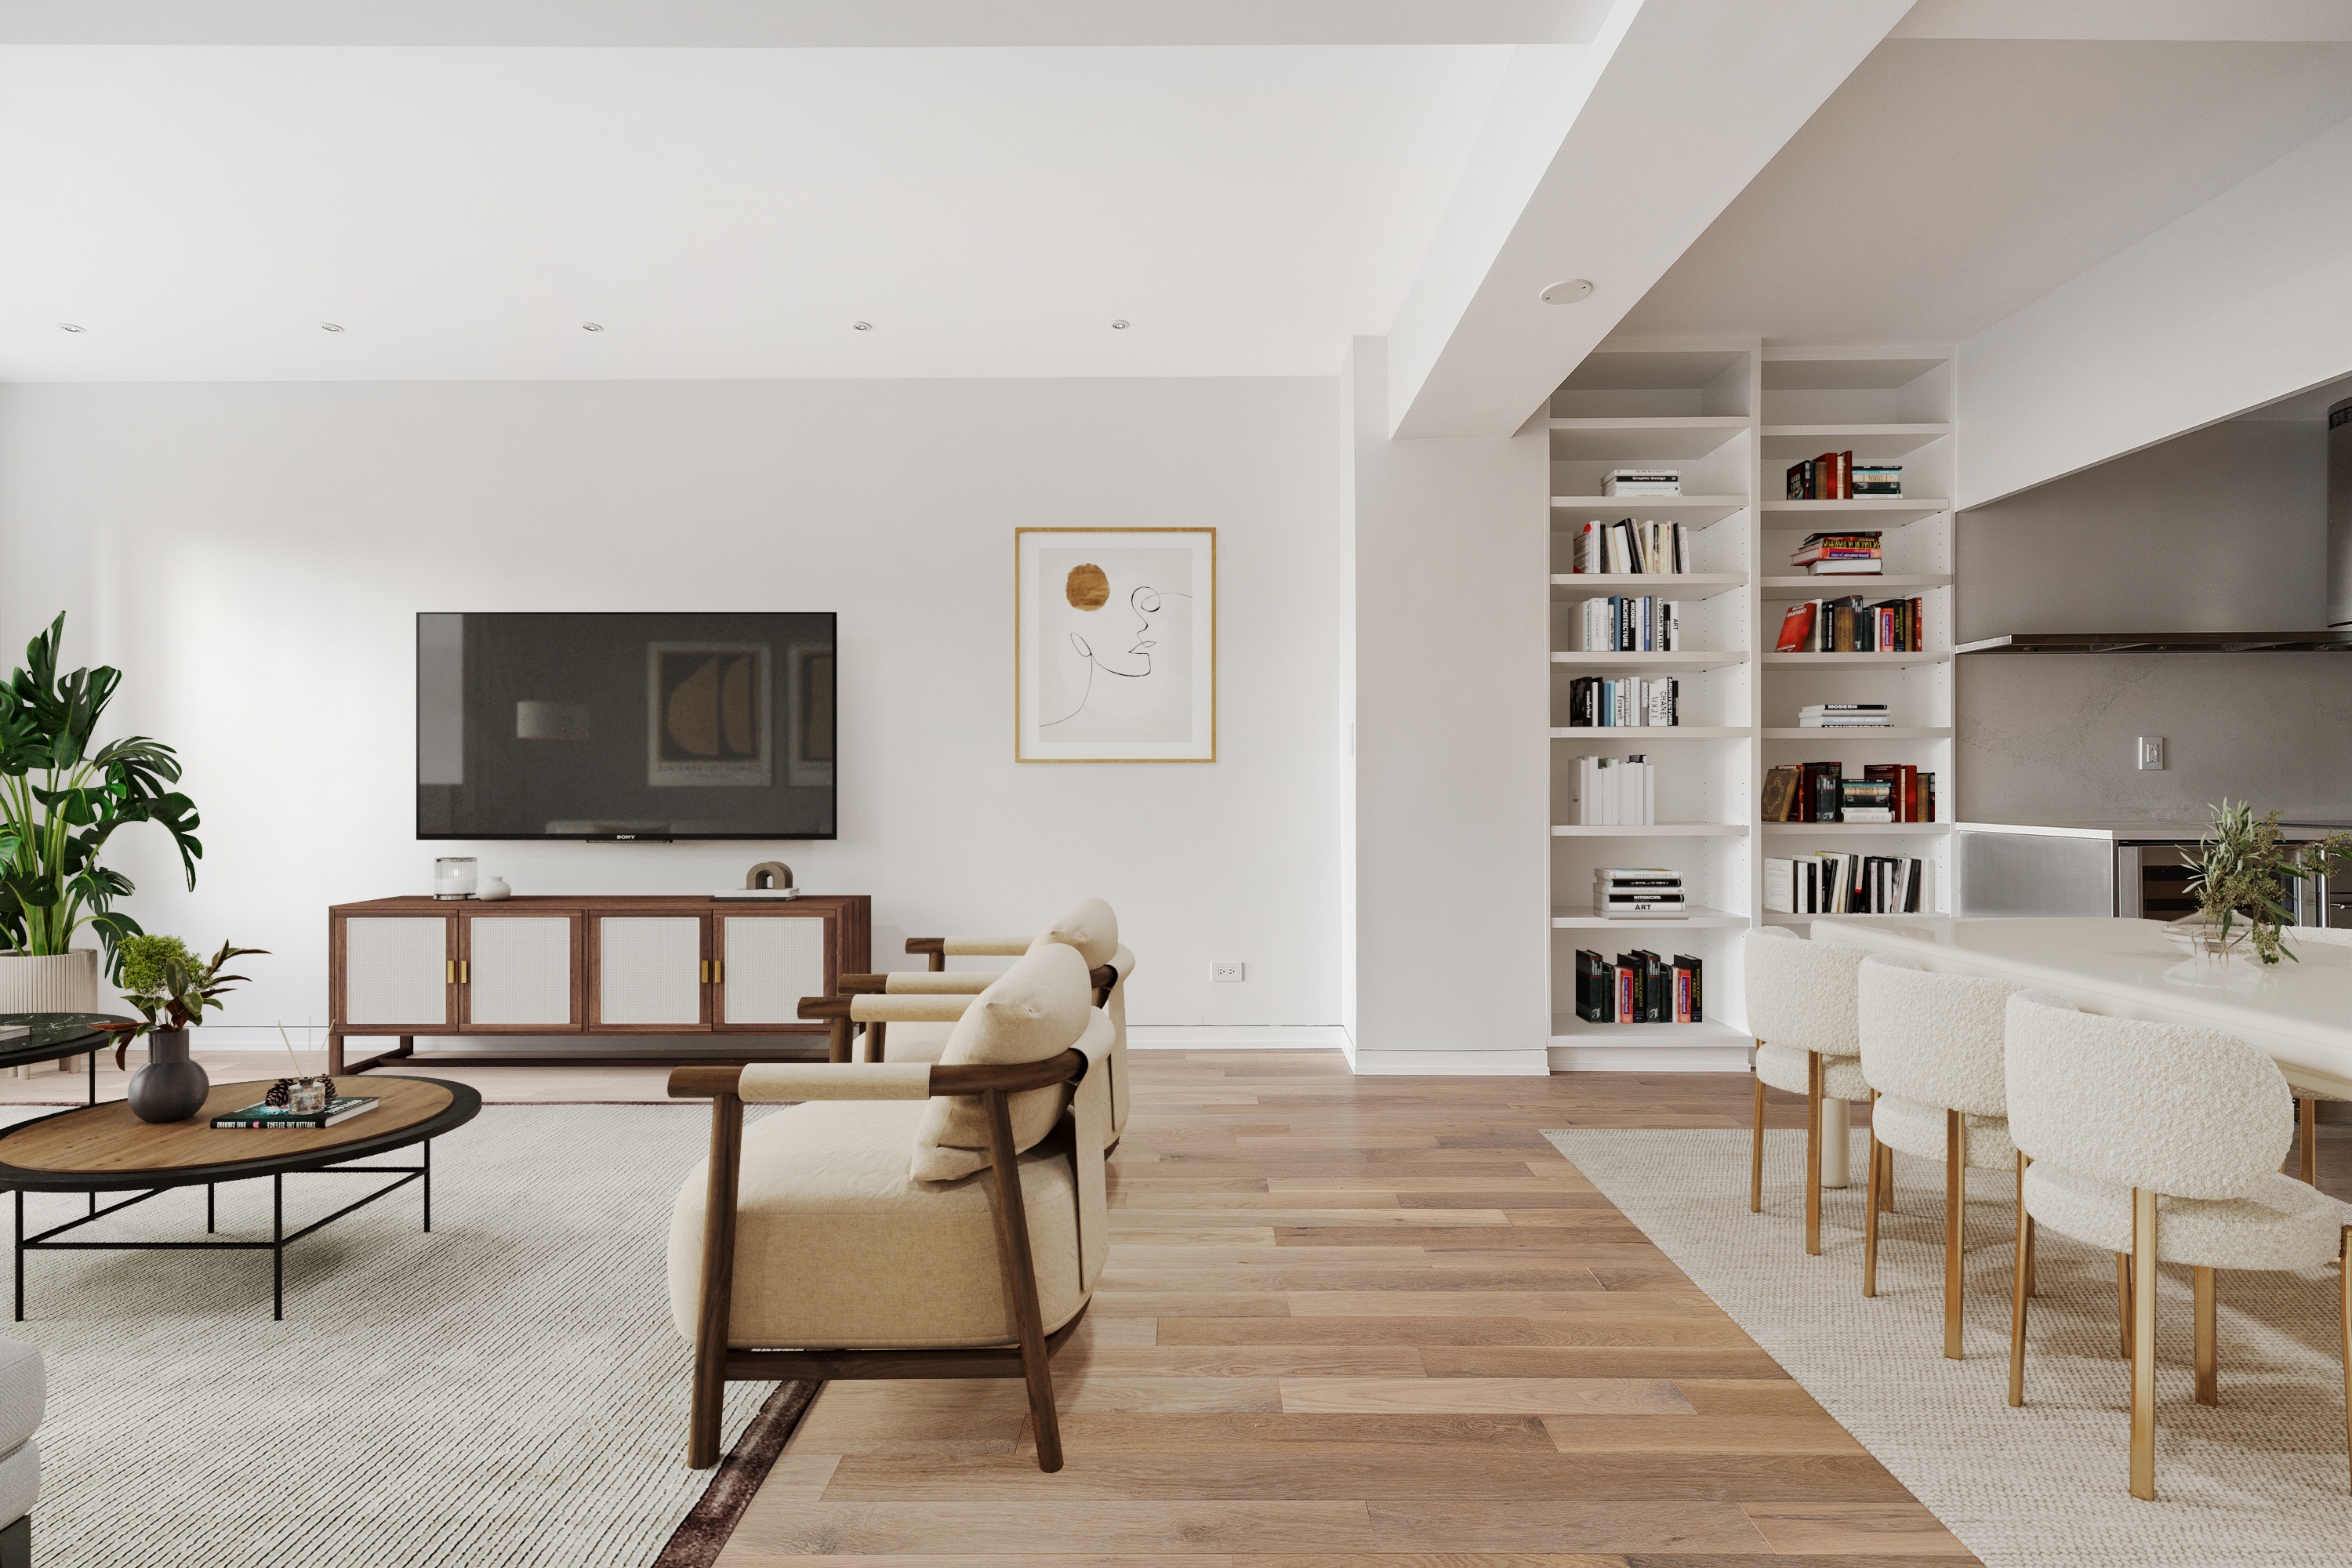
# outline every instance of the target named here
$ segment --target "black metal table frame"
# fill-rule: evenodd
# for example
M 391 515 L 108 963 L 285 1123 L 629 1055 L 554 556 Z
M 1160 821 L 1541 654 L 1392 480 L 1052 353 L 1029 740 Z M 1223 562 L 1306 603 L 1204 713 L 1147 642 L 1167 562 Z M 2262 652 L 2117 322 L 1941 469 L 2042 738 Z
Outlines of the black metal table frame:
M 26 1253 L 37 1250 L 269 1250 L 273 1258 L 273 1321 L 283 1321 L 283 1262 L 286 1247 L 414 1182 L 422 1183 L 423 1232 L 431 1232 L 431 1139 L 421 1140 L 421 1164 L 413 1167 L 331 1164 L 270 1173 L 273 1190 L 273 1237 L 267 1241 L 56 1241 L 49 1239 L 103 1219 L 168 1191 L 179 1191 L 191 1183 L 159 1186 L 101 1209 L 97 1206 L 97 1190 L 89 1191 L 89 1211 L 86 1215 L 26 1237 L 25 1225 L 25 1188 L 15 1191 L 15 1320 L 25 1321 Z M 397 1174 L 399 1179 L 288 1236 L 284 1228 L 283 1180 L 287 1174 Z M 217 1182 L 206 1182 L 206 1233 L 215 1234 Z
M 100 1055 L 114 1047 L 115 1036 L 95 1031 L 37 1047 L 9 1047 L 0 1044 L 0 1068 L 34 1066 L 79 1054 L 86 1056 L 88 1071 L 88 1104 L 98 1104 L 96 1079 Z M 8 1015 L 13 1017 L 35 1017 L 42 1015 Z M 86 1015 L 79 1016 L 111 1017 L 104 1015 Z

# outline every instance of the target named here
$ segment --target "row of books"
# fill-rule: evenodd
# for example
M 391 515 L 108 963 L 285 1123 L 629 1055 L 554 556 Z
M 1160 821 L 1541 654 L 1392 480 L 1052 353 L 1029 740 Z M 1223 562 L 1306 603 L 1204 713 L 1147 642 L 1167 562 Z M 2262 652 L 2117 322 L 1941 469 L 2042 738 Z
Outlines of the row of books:
M 1570 681 L 1569 727 L 1622 728 L 1660 728 L 1678 726 L 1678 681 L 1674 678 L 1608 678 L 1586 677 Z
M 1792 605 L 1786 613 L 1776 643 L 1776 652 L 1924 652 L 1925 606 L 1923 598 L 1892 599 L 1871 604 L 1859 595 L 1843 598 L 1807 601 Z
M 1791 553 L 1790 565 L 1804 567 L 1810 575 L 1883 575 L 1883 531 L 1856 531 L 1839 533 L 1817 532 L 1808 535 Z
M 1640 753 L 1624 758 L 1586 756 L 1575 758 L 1570 775 L 1570 826 L 1646 826 L 1654 824 L 1654 767 Z
M 1846 779 L 1841 762 L 1821 762 L 1769 768 L 1763 787 L 1760 816 L 1766 822 L 1932 823 L 1936 821 L 1935 776 L 1910 764 L 1874 764 L 1864 767 L 1861 778 Z
M 1675 954 L 1669 960 L 1644 949 L 1619 954 L 1612 964 L 1596 951 L 1576 951 L 1576 1014 L 1579 1018 L 1591 1023 L 1655 1024 L 1704 1022 L 1702 961 L 1688 954 Z
M 1859 855 L 1825 851 L 1812 856 L 1764 859 L 1765 908 L 1771 911 L 1797 914 L 1917 913 L 1935 908 L 1927 888 L 1927 867 L 1916 858 Z
M 1640 495 L 1672 497 L 1681 495 L 1680 470 L 1669 468 L 1617 468 L 1602 479 L 1601 493 L 1610 497 Z
M 1853 729 L 1885 728 L 1892 724 L 1889 705 L 1882 703 L 1858 703 L 1854 704 L 1811 704 L 1800 709 L 1798 724 L 1799 728 Z
M 1594 913 L 1602 917 L 1630 919 L 1679 919 L 1687 911 L 1681 873 L 1663 867 L 1631 868 L 1596 868 L 1594 875 Z
M 1692 571 L 1691 538 L 1687 525 L 1667 521 L 1627 519 L 1613 522 L 1586 521 L 1574 535 L 1570 564 L 1572 574 L 1685 574 Z
M 1683 647 L 1679 601 L 1662 600 L 1651 595 L 1589 598 L 1581 603 L 1580 646 L 1586 651 L 1623 652 L 1677 651 Z
M 1792 465 L 1786 472 L 1786 499 L 1804 500 L 1850 500 L 1869 496 L 1900 496 L 1902 466 L 1877 462 L 1855 463 L 1852 450 L 1824 454 Z

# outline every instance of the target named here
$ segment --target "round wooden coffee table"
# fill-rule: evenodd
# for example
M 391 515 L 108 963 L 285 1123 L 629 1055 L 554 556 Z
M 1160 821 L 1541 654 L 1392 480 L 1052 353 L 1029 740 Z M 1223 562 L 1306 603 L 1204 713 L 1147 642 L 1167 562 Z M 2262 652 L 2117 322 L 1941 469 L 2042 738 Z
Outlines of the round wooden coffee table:
M 331 1128 L 293 1130 L 212 1129 L 209 1119 L 262 1100 L 273 1080 L 215 1085 L 199 1112 L 185 1121 L 158 1125 L 141 1122 L 121 1100 L 63 1111 L 0 1131 L 0 1184 L 16 1189 L 15 1317 L 24 1320 L 26 1253 L 35 1250 L 269 1250 L 273 1256 L 274 1317 L 282 1320 L 285 1247 L 415 1181 L 422 1184 L 424 1230 L 430 1232 L 430 1140 L 470 1121 L 481 1109 L 478 1092 L 467 1085 L 435 1079 L 371 1075 L 341 1083 L 381 1100 L 375 1109 Z M 202 1184 L 207 1190 L 207 1234 L 214 1233 L 215 1184 L 265 1176 L 273 1182 L 273 1237 L 266 1241 L 60 1241 L 52 1239 L 164 1192 Z M 290 1235 L 284 1228 L 283 1177 L 298 1173 L 394 1174 L 398 1179 Z M 90 1194 L 89 1215 L 27 1237 L 25 1228 L 24 1193 L 83 1192 Z M 347 1163 L 411 1146 L 422 1146 L 417 1166 Z M 138 1195 L 100 1209 L 98 1192 L 145 1188 Z
M 88 1057 L 89 1102 L 96 1104 L 96 1076 L 99 1053 L 111 1049 L 117 1037 L 101 1029 L 102 1025 L 131 1022 L 120 1016 L 89 1014 L 39 1013 L 32 1014 L 0 1014 L 0 1026 L 26 1026 L 31 1033 L 0 1041 L 0 1068 L 26 1066 L 78 1056 Z

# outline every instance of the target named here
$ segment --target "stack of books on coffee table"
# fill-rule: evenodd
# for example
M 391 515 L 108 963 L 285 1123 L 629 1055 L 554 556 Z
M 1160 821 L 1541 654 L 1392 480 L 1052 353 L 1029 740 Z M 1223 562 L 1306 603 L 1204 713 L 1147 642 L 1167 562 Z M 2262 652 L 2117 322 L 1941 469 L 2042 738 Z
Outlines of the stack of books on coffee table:
M 380 1102 L 376 1098 L 335 1096 L 321 1111 L 294 1111 L 262 1101 L 213 1118 L 208 1125 L 215 1129 L 316 1129 L 332 1126 L 375 1109 Z

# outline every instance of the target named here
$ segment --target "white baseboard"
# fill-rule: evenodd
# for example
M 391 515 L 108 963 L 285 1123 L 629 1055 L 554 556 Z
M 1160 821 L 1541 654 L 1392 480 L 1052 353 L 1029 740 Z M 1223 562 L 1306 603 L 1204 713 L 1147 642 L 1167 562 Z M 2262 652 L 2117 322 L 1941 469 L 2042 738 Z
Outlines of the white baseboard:
M 1358 1075 L 1455 1076 L 1542 1076 L 1549 1070 L 1544 1047 L 1520 1049 L 1392 1050 L 1358 1048 L 1351 1064 Z
M 1347 1049 L 1346 1031 L 1339 1026 L 1236 1026 L 1129 1025 L 1129 1048 L 1184 1049 Z
M 1607 1071 L 1649 1073 L 1704 1072 L 1748 1072 L 1748 1047 L 1738 1045 L 1706 1046 L 1659 1046 L 1551 1047 L 1547 1051 L 1550 1071 Z

